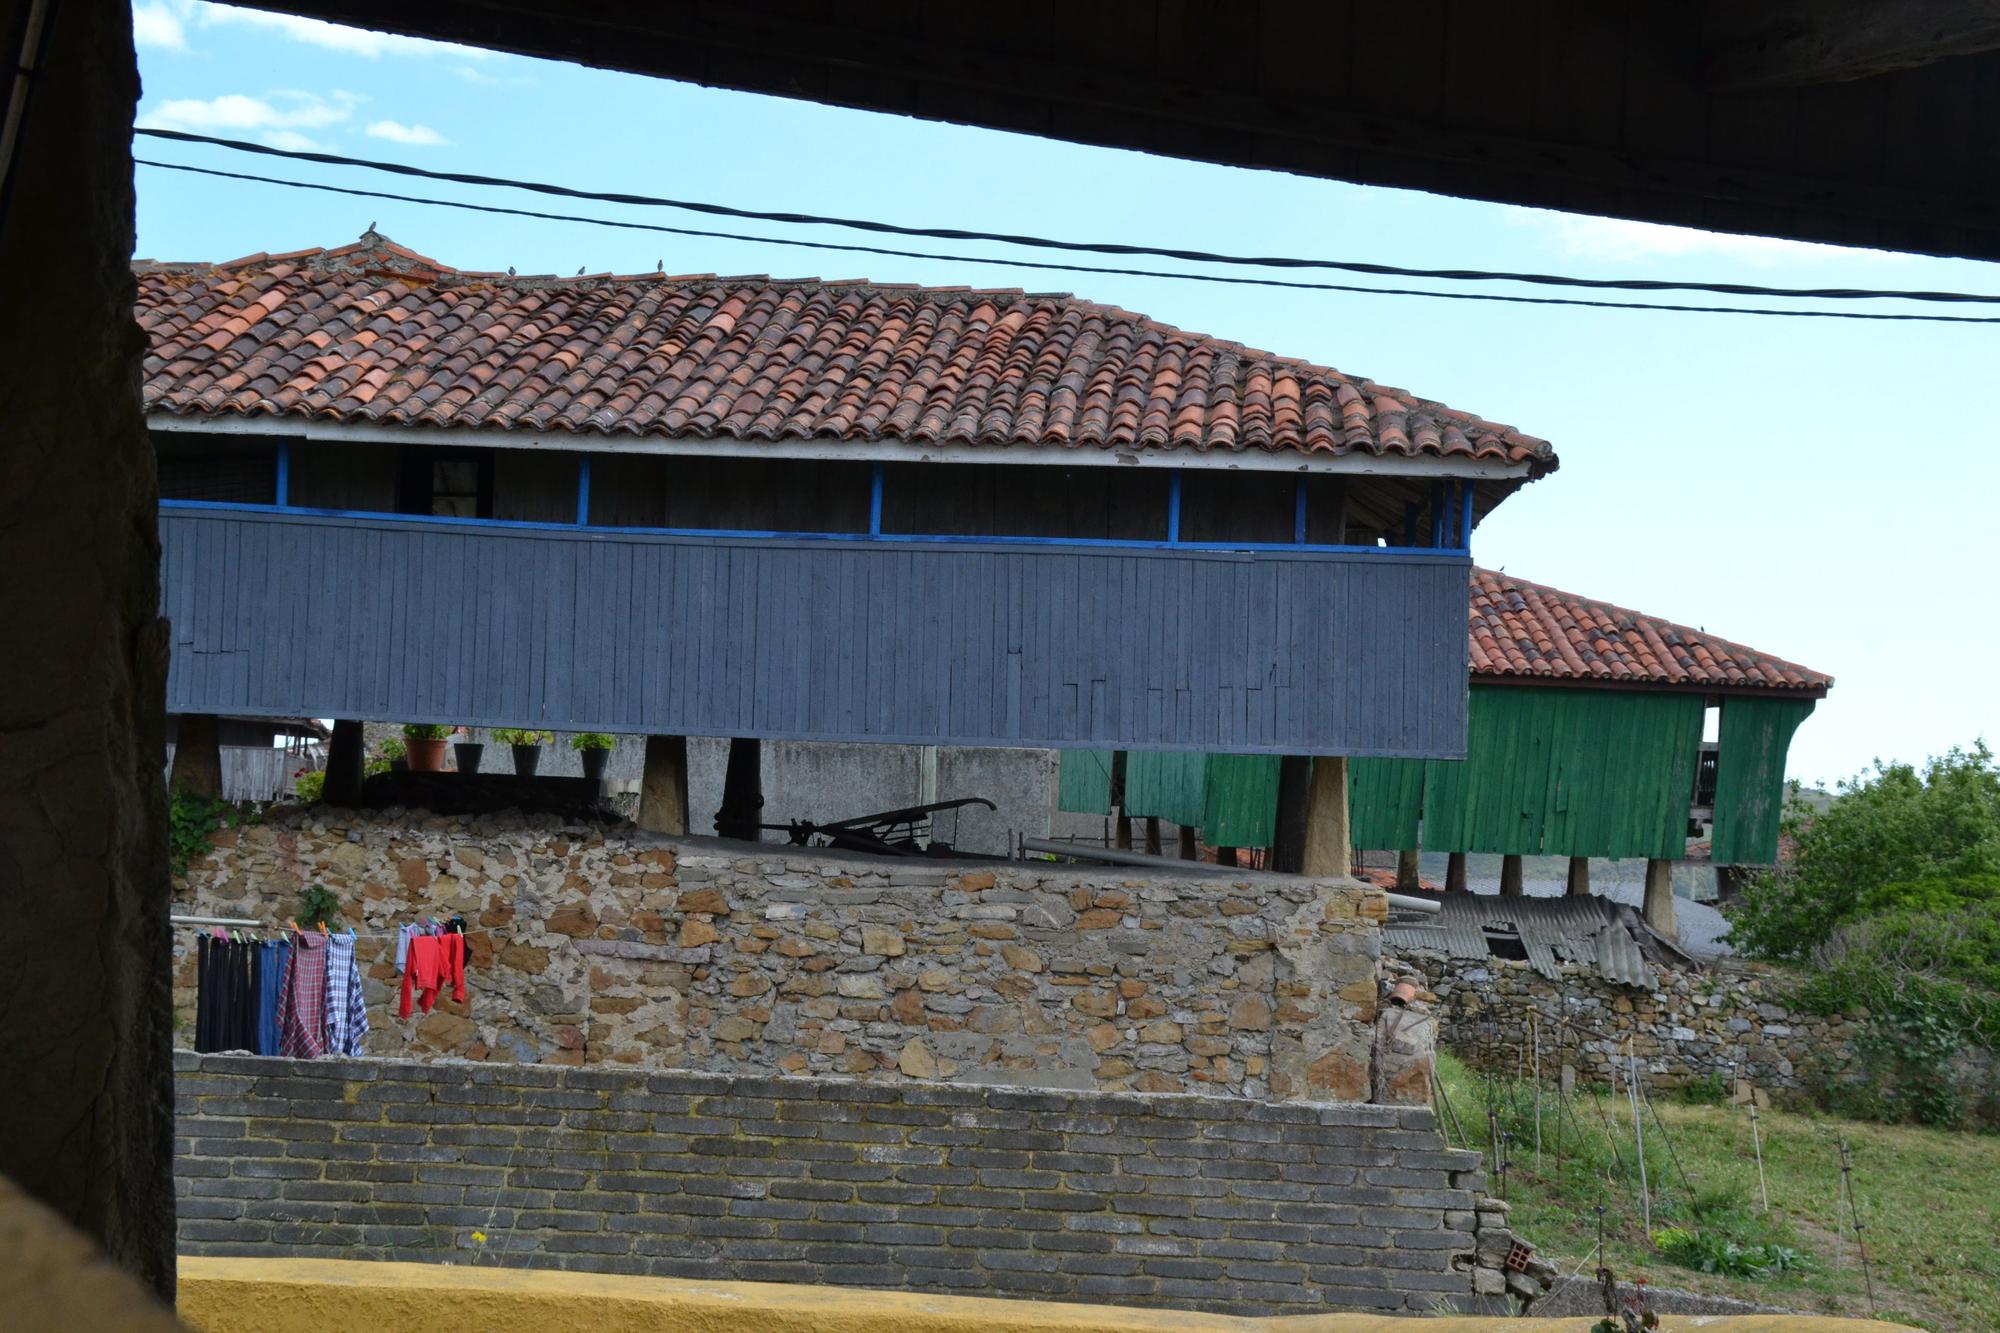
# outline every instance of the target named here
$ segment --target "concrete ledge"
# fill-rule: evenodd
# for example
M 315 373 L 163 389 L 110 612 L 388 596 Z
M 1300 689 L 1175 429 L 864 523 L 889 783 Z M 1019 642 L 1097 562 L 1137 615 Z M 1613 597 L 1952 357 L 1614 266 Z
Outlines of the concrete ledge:
M 72 1333 L 184 1333 L 181 1323 L 139 1281 L 115 1265 L 91 1242 L 51 1210 L 29 1196 L 7 1178 L 0 1175 L 0 1330 L 62 1330 Z
M 1578 1333 L 1589 1321 L 1576 1317 L 1519 1320 L 1485 1316 L 1422 1319 L 1360 1314 L 1242 1318 L 1103 1306 L 751 1283 L 707 1282 L 561 1272 L 330 1260 L 182 1258 L 179 1270 L 180 1313 L 199 1333 L 298 1333 L 431 1327 L 438 1322 L 499 1333 L 924 1333 L 1564 1333 Z M 1671 1333 L 1882 1333 L 1897 1326 L 1870 1321 L 1798 1316 L 1665 1316 L 1661 1327 Z

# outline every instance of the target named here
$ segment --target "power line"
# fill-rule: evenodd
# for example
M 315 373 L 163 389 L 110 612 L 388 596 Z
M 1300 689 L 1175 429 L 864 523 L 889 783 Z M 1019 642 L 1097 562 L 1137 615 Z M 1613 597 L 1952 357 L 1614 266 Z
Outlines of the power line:
M 1115 276 L 1138 277 L 1237 286 L 1527 305 L 1796 318 L 2000 325 L 2000 316 L 1984 317 L 1835 310 L 1802 310 L 1614 301 L 1364 286 L 1271 278 L 1259 278 L 907 250 L 847 243 L 821 242 L 618 220 L 408 195 L 272 177 L 136 158 L 136 165 L 208 176 L 354 197 L 627 230 L 799 248 L 956 263 Z
M 1206 251 L 1111 242 L 1074 242 L 1030 235 L 949 228 L 914 227 L 875 220 L 745 209 L 714 203 L 618 192 L 600 191 L 472 173 L 441 171 L 404 164 L 305 150 L 294 150 L 176 130 L 137 128 L 135 134 L 327 165 L 356 167 L 442 182 L 525 190 L 559 197 L 642 207 L 663 207 L 729 218 L 792 225 L 828 226 L 923 239 L 988 242 L 1069 252 L 1162 258 L 1218 265 L 1295 269 L 1325 269 L 1379 276 L 1449 281 L 1499 281 L 1572 288 L 1641 291 L 1680 291 L 1789 299 L 1867 300 L 1888 299 L 1953 303 L 2000 304 L 2000 295 L 1944 291 L 1847 288 L 1783 288 L 1746 284 L 1627 279 L 1594 279 L 1563 275 L 1466 269 L 1421 269 L 1361 261 L 1270 256 L 1240 256 Z

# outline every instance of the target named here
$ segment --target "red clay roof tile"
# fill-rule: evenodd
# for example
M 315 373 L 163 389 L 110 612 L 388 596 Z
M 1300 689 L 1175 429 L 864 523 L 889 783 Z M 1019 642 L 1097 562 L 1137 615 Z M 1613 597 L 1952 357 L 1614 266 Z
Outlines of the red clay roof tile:
M 1547 442 L 1362 378 L 1162 325 L 1145 317 L 1067 296 L 900 285 L 667 275 L 543 277 L 461 273 L 369 232 L 352 245 L 208 265 L 138 262 L 138 317 L 151 342 L 143 383 L 147 410 L 176 415 L 269 415 L 344 422 L 659 436 L 726 435 L 758 440 L 886 438 L 925 443 L 1093 448 L 1180 448 L 1489 459 L 1553 471 L 1557 458 Z
M 1823 692 L 1834 682 L 1825 674 L 1691 628 L 1489 570 L 1473 570 L 1468 634 L 1473 678 L 1498 681 L 1509 678 L 1642 683 L 1695 688 L 1760 688 Z

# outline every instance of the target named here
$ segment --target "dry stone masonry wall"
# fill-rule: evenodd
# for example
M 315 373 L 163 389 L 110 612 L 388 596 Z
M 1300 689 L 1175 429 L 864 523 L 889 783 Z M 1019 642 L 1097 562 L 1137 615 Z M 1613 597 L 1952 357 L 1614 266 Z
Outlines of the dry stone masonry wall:
M 905 862 L 645 837 L 626 826 L 598 827 L 514 814 L 486 817 L 310 810 L 226 833 L 176 888 L 175 910 L 279 922 L 295 914 L 307 885 L 331 889 L 360 933 L 371 1055 L 564 1065 L 615 1064 L 764 1075 L 802 1073 L 866 1080 L 924 1080 L 1348 1101 L 1370 1100 L 1382 894 L 1364 886 L 1267 876 L 1231 881 L 1065 870 L 1022 863 Z M 458 913 L 470 923 L 468 1000 L 398 1021 L 392 931 L 400 921 Z M 176 1022 L 191 1032 L 194 1001 L 192 934 L 176 937 Z
M 1418 979 L 1435 993 L 1439 1044 L 1477 1066 L 1511 1072 L 1525 1065 L 1531 1041 L 1539 1040 L 1543 1070 L 1552 1071 L 1568 1064 L 1585 1083 L 1623 1081 L 1628 1038 L 1643 1076 L 1651 1085 L 1671 1088 L 1714 1079 L 1729 1087 L 1739 1078 L 1780 1097 L 1803 1094 L 1844 1081 L 1867 1077 L 1858 1045 L 1865 1020 L 1858 1016 L 1813 1014 L 1792 1009 L 1783 1002 L 1785 979 L 1726 963 L 1705 971 L 1658 969 L 1655 989 L 1643 990 L 1612 983 L 1590 969 L 1564 963 L 1560 983 L 1543 977 L 1522 960 L 1463 960 L 1423 951 L 1385 960 L 1385 973 Z M 1990 1087 L 1998 1072 L 1988 1052 L 1972 1051 L 1961 1057 L 1957 1074 L 1967 1088 Z
M 181 1253 L 360 1257 L 1117 1301 L 1233 1311 L 1504 1309 L 1504 1291 L 1540 1288 L 1509 1269 L 1505 1206 L 1483 1198 L 1479 1154 L 1446 1147 L 1427 1108 L 1256 1102 L 1207 1096 L 1067 1092 L 820 1078 L 361 1059 L 311 1062 L 179 1053 L 176 1151 Z

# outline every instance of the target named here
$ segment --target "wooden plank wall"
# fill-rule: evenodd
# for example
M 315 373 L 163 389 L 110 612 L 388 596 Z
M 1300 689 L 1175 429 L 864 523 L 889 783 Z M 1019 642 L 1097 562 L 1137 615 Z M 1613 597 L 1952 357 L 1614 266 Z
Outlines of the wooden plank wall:
M 551 729 L 968 744 L 1430 756 L 1464 753 L 1468 561 L 1434 556 L 818 543 L 464 527 L 421 522 L 167 509 L 162 512 L 163 608 L 172 623 L 171 711 L 544 726 Z

